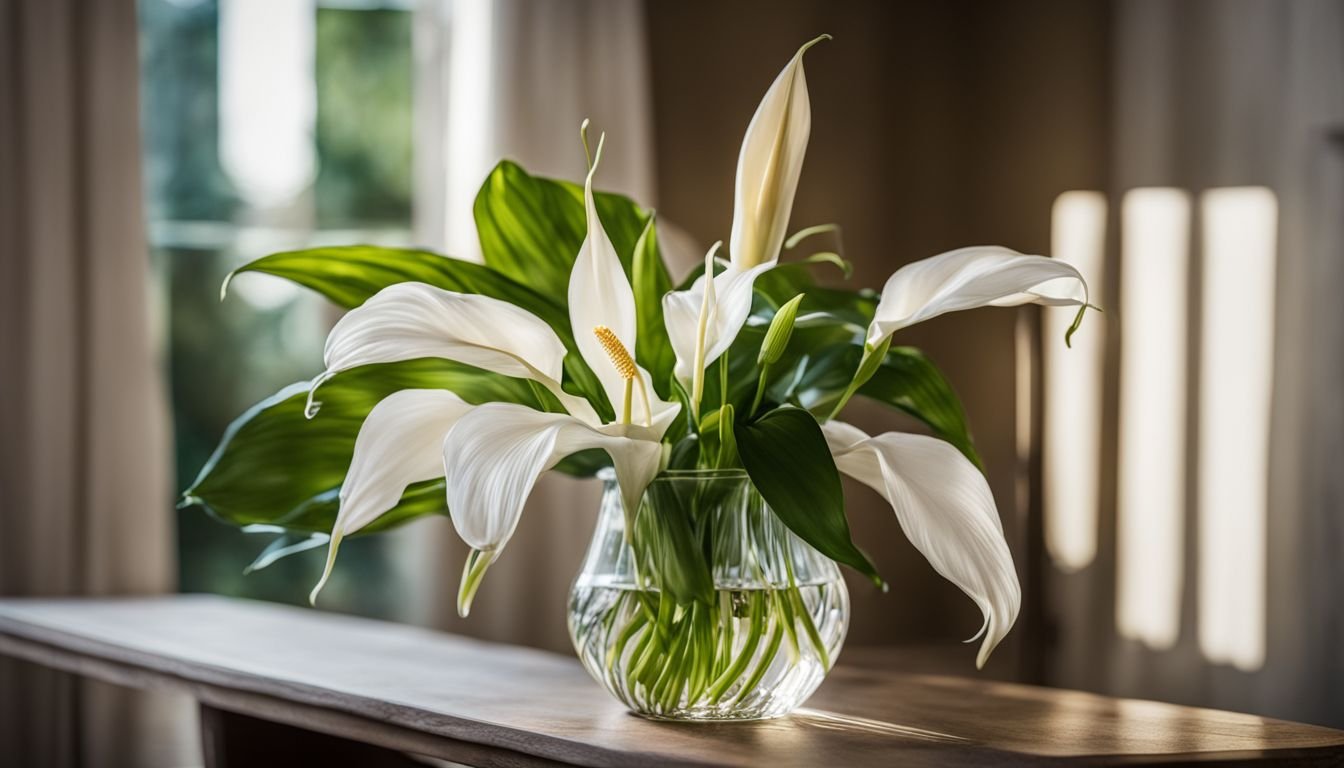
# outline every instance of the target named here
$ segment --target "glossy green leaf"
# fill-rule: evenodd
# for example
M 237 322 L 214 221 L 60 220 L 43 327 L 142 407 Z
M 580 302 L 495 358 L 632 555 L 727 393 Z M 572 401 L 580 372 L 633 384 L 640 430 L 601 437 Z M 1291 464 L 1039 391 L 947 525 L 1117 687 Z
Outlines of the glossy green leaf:
M 855 568 L 881 587 L 883 582 L 872 563 L 853 543 L 845 513 L 843 491 L 839 475 L 820 427 L 808 411 L 792 407 L 783 407 L 769 412 L 754 422 L 738 425 L 735 433 L 738 453 L 754 485 L 782 522 L 803 540 L 831 559 Z
M 953 445 L 978 467 L 984 469 L 983 463 L 975 449 L 962 405 L 954 390 L 938 368 L 918 349 L 911 347 L 893 347 L 870 380 L 859 389 L 859 394 L 897 408 L 924 422 L 937 436 Z
M 265 568 L 277 561 L 327 544 L 339 510 L 339 486 L 319 494 L 301 504 L 285 518 L 285 527 L 274 525 L 243 525 L 244 532 L 270 532 L 278 534 L 246 569 L 247 573 Z M 437 514 L 448 515 L 445 482 L 441 479 L 414 484 L 408 487 L 398 505 L 352 535 L 361 536 L 388 530 L 420 517 Z
M 452 390 L 471 403 L 500 400 L 540 406 L 534 389 L 525 382 L 442 360 L 417 360 L 400 363 L 366 366 L 336 375 L 321 387 L 322 406 L 313 420 L 303 416 L 309 382 L 293 384 L 254 406 L 229 425 L 217 449 L 183 497 L 183 505 L 199 504 L 215 517 L 237 525 L 270 524 L 294 531 L 329 532 L 335 519 L 338 490 L 348 468 L 359 429 L 372 406 L 391 393 L 405 388 L 442 388 Z M 442 511 L 445 497 L 441 480 L 436 491 L 413 487 L 387 519 L 365 530 L 373 530 L 423 514 Z
M 859 326 L 866 327 L 871 321 L 880 297 L 877 293 L 867 289 L 853 290 L 821 286 L 815 281 L 814 273 L 818 267 L 830 263 L 825 261 L 785 262 L 759 276 L 754 285 L 755 293 L 762 298 L 773 308 L 777 309 L 799 293 L 807 294 L 805 312 L 824 312 Z
M 281 559 L 320 547 L 329 542 L 331 536 L 320 533 L 294 533 L 278 526 L 264 525 L 251 525 L 242 527 L 243 532 L 251 534 L 273 534 L 270 542 L 244 570 L 245 575 L 265 568 Z
M 637 335 L 636 354 L 637 362 L 649 371 L 657 394 L 664 399 L 670 397 L 672 372 L 675 364 L 675 355 L 666 332 L 661 298 L 672 289 L 672 282 L 658 245 L 655 220 L 651 217 L 634 250 L 632 273 L 632 285 L 635 298 L 637 318 Z
M 587 226 L 583 203 L 583 187 L 578 184 L 533 176 L 511 161 L 501 161 L 486 179 L 475 200 L 474 214 L 485 263 L 496 270 L 562 303 L 566 301 L 570 272 L 586 234 Z M 600 192 L 595 194 L 598 216 L 629 276 L 636 244 L 649 217 L 638 205 L 624 196 Z
M 323 247 L 278 253 L 260 258 L 234 271 L 226 280 L 224 290 L 236 274 L 256 272 L 282 277 L 316 291 L 334 303 L 347 309 L 358 306 L 383 288 L 400 282 L 420 282 L 455 292 L 485 295 L 509 302 L 534 314 L 564 334 L 568 331 L 568 316 L 563 302 L 543 295 L 485 265 L 461 260 L 422 250 L 360 245 L 337 247 Z
M 891 348 L 870 379 L 858 389 L 857 394 L 898 409 L 926 424 L 936 436 L 952 444 L 981 469 L 983 464 L 975 448 L 961 402 L 952 387 L 935 364 L 918 349 L 909 346 Z M 798 364 L 806 366 L 786 398 L 816 414 L 829 414 L 859 364 L 862 354 L 861 342 L 834 347 Z

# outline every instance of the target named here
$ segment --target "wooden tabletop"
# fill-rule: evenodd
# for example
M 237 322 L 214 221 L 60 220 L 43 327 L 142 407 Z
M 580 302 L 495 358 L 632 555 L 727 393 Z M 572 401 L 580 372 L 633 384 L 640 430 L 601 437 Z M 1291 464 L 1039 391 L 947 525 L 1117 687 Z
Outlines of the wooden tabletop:
M 278 605 L 208 596 L 176 596 L 150 599 L 88 600 L 0 600 L 0 653 L 125 685 L 184 689 L 211 707 L 387 747 L 477 765 L 701 766 L 878 765 L 1015 765 L 1048 762 L 1126 764 L 1239 763 L 1264 759 L 1308 765 L 1344 765 L 1344 732 L 1241 714 L 959 677 L 904 674 L 839 666 L 803 710 L 788 718 L 756 723 L 682 724 L 651 722 L 631 715 L 595 684 L 573 658 L 528 649 L 485 643 L 411 627 Z

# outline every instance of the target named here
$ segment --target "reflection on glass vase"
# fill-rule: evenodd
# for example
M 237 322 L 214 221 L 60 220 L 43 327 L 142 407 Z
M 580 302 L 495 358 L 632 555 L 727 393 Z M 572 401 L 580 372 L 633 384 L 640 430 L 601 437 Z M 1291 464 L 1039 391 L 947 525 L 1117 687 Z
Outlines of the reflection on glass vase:
M 848 592 L 836 564 L 793 535 L 776 517 L 741 470 L 664 472 L 649 486 L 638 509 L 627 517 L 613 474 L 607 471 L 597 527 L 581 572 L 571 591 L 568 628 L 579 655 L 591 675 L 636 713 L 650 718 L 677 720 L 741 720 L 779 717 L 798 707 L 820 684 L 840 651 L 849 620 Z

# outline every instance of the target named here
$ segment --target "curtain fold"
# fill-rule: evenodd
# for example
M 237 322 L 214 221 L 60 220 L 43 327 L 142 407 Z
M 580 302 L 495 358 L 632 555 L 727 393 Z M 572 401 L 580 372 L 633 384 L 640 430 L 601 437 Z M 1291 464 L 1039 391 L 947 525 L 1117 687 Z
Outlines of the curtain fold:
M 171 591 L 175 582 L 168 426 L 164 389 L 151 332 L 149 266 L 141 204 L 138 105 L 137 17 L 134 0 L 6 0 L 0 4 L 0 218 L 0 520 L 0 595 L 13 596 L 144 594 Z M 0 667 L 0 754 L 17 765 L 153 764 L 141 735 L 156 723 L 178 733 L 177 700 L 147 697 L 6 661 Z
M 1344 311 L 1337 297 L 1344 284 L 1344 75 L 1344 3 L 1339 0 L 1194 0 L 1184 3 L 1132 0 L 1114 5 L 1112 202 L 1138 187 L 1174 187 L 1197 197 L 1209 189 L 1254 185 L 1269 188 L 1278 200 L 1276 300 L 1266 531 L 1266 655 L 1263 667 L 1249 672 L 1209 660 L 1199 643 L 1199 513 L 1190 490 L 1184 516 L 1180 634 L 1172 647 L 1155 649 L 1114 634 L 1116 544 L 1104 536 L 1114 532 L 1116 508 L 1104 506 L 1102 550 L 1089 572 L 1059 578 L 1058 637 L 1052 684 L 1252 712 L 1340 727 L 1344 722 L 1344 662 L 1340 654 L 1344 623 L 1339 596 L 1344 529 L 1340 524 L 1344 484 L 1338 465 L 1344 442 L 1344 412 L 1338 393 L 1344 374 Z M 1201 289 L 1202 243 L 1192 243 L 1192 284 Z M 1197 448 L 1187 452 L 1188 485 L 1196 488 Z M 1186 400 L 1194 410 L 1198 393 L 1192 386 Z M 1192 353 L 1190 380 L 1200 373 Z M 1192 351 L 1200 338 L 1189 334 Z
M 599 0 L 425 0 L 415 8 L 416 152 L 415 229 L 418 242 L 462 259 L 481 258 L 471 208 L 481 183 L 500 158 L 513 159 L 535 174 L 581 181 L 587 169 L 578 129 L 585 118 L 591 120 L 590 142 L 607 133 L 598 187 L 627 194 L 647 207 L 654 203 L 652 118 L 643 3 Z M 468 635 L 570 652 L 565 611 L 569 586 L 576 574 L 595 523 L 601 484 L 551 475 L 542 477 L 506 554 L 491 569 L 466 621 L 454 615 L 455 595 L 465 549 L 446 520 L 424 521 L 398 534 L 406 580 L 412 586 L 410 620 Z

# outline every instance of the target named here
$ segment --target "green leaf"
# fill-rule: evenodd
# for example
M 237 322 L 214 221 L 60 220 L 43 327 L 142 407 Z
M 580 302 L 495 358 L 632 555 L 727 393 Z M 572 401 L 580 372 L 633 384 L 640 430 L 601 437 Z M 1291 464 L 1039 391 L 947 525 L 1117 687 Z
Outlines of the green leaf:
M 650 216 L 646 227 L 636 244 L 633 257 L 632 280 L 637 317 L 636 361 L 650 372 L 654 388 L 659 396 L 666 399 L 670 396 L 672 371 L 675 365 L 675 355 L 666 332 L 662 304 L 663 295 L 672 290 L 672 282 L 659 248 L 654 217 Z
M 243 526 L 244 533 L 267 533 L 276 534 L 265 549 L 243 570 L 245 575 L 267 567 L 280 559 L 325 545 L 330 539 L 329 534 L 315 533 L 305 534 L 289 532 L 277 526 L 265 525 Z
M 911 347 L 892 347 L 868 381 L 857 390 L 857 394 L 898 409 L 926 424 L 936 436 L 951 443 L 983 471 L 983 463 L 975 448 L 962 405 L 956 393 L 937 366 L 918 349 Z M 859 363 L 863 350 L 861 342 L 832 348 L 812 358 L 798 361 L 805 368 L 789 393 L 792 400 L 813 413 L 829 414 Z
M 587 231 L 582 185 L 533 176 L 511 161 L 501 161 L 486 179 L 475 200 L 474 213 L 485 263 L 509 277 L 561 302 L 567 297 L 569 275 Z M 594 195 L 599 218 L 629 276 L 636 243 L 644 229 L 648 216 L 634 202 L 624 196 L 599 192 Z
M 808 312 L 823 312 L 858 326 L 867 327 L 872 320 L 880 296 L 875 292 L 865 289 L 857 291 L 824 287 L 817 284 L 812 273 L 814 267 L 823 262 L 787 262 L 761 274 L 754 284 L 754 292 L 765 300 L 770 307 L 777 309 L 799 293 L 805 293 L 807 297 Z
M 445 388 L 474 403 L 498 400 L 558 408 L 558 403 L 539 404 L 534 390 L 525 381 L 503 377 L 449 361 L 427 359 L 357 368 L 337 375 L 321 386 L 321 408 L 312 420 L 303 416 L 309 382 L 296 383 L 255 405 L 229 425 L 217 449 L 183 497 L 182 505 L 200 504 L 216 518 L 236 525 L 273 524 L 292 531 L 329 532 L 335 520 L 339 489 L 348 468 L 359 429 L 372 406 L 393 392 L 408 388 Z M 374 530 L 421 515 L 445 511 L 442 481 L 436 490 L 412 486 L 396 509 L 366 530 Z
M 878 586 L 883 586 L 882 579 L 868 559 L 853 543 L 845 513 L 841 481 L 824 436 L 813 416 L 803 409 L 784 407 L 769 412 L 754 422 L 737 426 L 736 433 L 737 448 L 743 465 L 759 492 L 775 513 L 793 532 L 824 555 L 854 568 L 867 576 Z
M 388 285 L 404 282 L 421 282 L 455 292 L 485 295 L 506 301 L 535 314 L 564 336 L 570 328 L 564 302 L 547 297 L 485 265 L 459 260 L 423 250 L 357 245 L 336 247 L 323 247 L 278 253 L 260 258 L 236 270 L 226 278 L 221 294 L 237 273 L 258 272 L 285 278 L 317 292 L 343 308 L 355 308 Z
M 975 448 L 961 403 L 953 388 L 940 371 L 920 350 L 912 347 L 894 347 L 869 381 L 859 389 L 858 394 L 899 409 L 922 421 L 940 438 L 952 444 L 983 471 L 984 466 Z

